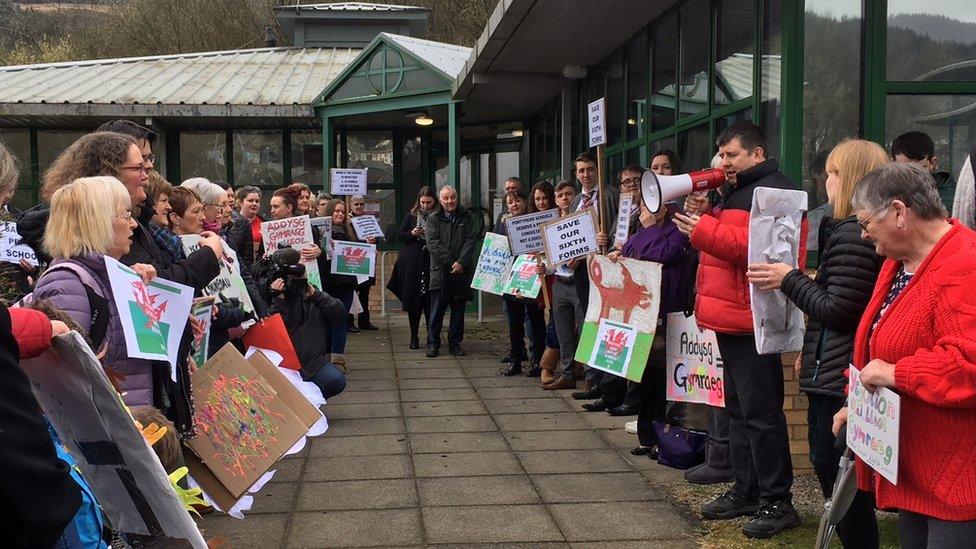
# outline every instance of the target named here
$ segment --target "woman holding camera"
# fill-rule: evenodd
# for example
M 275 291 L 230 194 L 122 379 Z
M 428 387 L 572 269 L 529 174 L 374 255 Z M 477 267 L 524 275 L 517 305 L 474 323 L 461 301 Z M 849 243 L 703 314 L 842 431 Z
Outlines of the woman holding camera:
M 401 302 L 402 308 L 408 315 L 410 330 L 410 349 L 419 349 L 419 327 L 422 313 L 426 323 L 429 316 L 429 298 L 428 294 L 429 256 L 426 247 L 424 226 L 427 216 L 437 208 L 437 197 L 431 187 L 425 186 L 420 189 L 418 198 L 414 206 L 404 218 L 400 230 L 400 240 L 405 244 L 399 254 L 387 287 Z

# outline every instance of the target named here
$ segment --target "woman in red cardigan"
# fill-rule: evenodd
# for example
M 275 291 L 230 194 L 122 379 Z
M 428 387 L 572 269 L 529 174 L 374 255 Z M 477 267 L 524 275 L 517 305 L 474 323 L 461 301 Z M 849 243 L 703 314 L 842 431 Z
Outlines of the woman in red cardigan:
M 861 371 L 861 382 L 870 391 L 887 386 L 901 395 L 898 485 L 892 484 L 858 460 L 857 467 L 859 489 L 875 492 L 878 508 L 899 511 L 898 530 L 903 548 L 937 548 L 972 547 L 976 536 L 976 324 L 976 293 L 972 290 L 976 274 L 976 233 L 947 216 L 930 173 L 912 164 L 893 163 L 870 172 L 856 189 L 851 202 L 866 237 L 874 242 L 878 254 L 886 257 L 872 296 L 858 327 L 852 361 Z M 846 407 L 835 416 L 835 432 L 846 419 Z

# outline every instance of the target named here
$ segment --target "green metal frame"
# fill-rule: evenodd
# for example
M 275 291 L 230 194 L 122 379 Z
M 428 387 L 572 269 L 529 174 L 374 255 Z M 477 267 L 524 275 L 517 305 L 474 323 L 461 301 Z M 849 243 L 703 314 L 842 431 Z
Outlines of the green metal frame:
M 784 2 L 782 9 L 782 68 L 780 98 L 782 107 L 781 122 L 781 140 L 780 150 L 782 163 L 781 170 L 794 181 L 800 182 L 802 174 L 803 104 L 803 85 L 804 65 L 803 61 L 805 2 L 800 0 L 795 2 Z

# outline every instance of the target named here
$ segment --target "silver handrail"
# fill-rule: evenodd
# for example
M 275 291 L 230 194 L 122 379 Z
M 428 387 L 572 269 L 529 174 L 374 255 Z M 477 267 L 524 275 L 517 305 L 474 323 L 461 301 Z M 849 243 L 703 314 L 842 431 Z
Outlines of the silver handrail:
M 393 252 L 391 251 L 385 251 L 381 253 L 380 260 L 380 267 L 381 279 L 380 283 L 381 289 L 381 316 L 386 317 L 387 315 L 387 302 L 386 289 L 387 285 L 386 270 L 386 255 Z

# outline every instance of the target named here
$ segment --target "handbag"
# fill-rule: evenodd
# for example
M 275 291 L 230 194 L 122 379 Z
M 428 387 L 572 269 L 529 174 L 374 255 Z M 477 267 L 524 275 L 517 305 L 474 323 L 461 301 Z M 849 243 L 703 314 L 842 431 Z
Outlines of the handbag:
M 280 366 L 294 370 L 301 370 L 301 364 L 280 313 L 276 313 L 261 320 L 248 329 L 243 338 L 245 348 L 252 347 L 271 350 L 284 357 Z
M 687 469 L 705 462 L 705 450 L 707 443 L 707 434 L 688 430 L 666 423 L 658 421 L 653 421 L 653 427 L 658 443 L 660 464 L 679 469 Z

